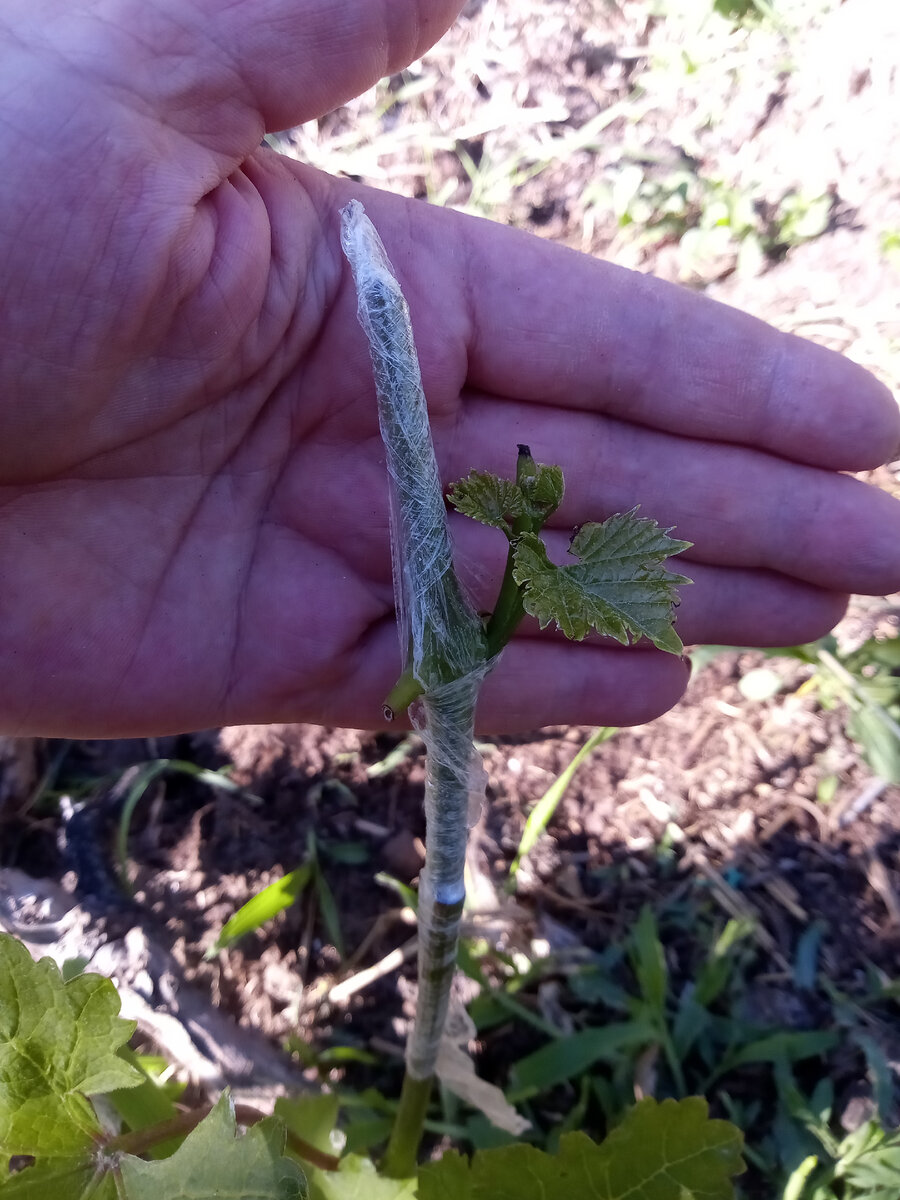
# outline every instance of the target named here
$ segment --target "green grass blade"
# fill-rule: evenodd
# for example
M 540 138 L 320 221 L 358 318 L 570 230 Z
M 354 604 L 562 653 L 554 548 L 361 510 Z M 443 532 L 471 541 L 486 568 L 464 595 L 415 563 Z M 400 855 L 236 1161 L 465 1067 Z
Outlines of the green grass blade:
M 808 1031 L 780 1031 L 747 1044 L 726 1058 L 715 1074 L 715 1078 L 735 1067 L 752 1063 L 764 1063 L 793 1062 L 820 1056 L 832 1049 L 840 1040 L 836 1032 L 812 1030 Z
M 215 942 L 206 952 L 204 956 L 207 960 L 261 926 L 292 905 L 309 883 L 312 873 L 311 863 L 306 863 L 271 883 L 255 895 L 230 917 L 221 930 Z
M 332 891 L 319 865 L 315 866 L 314 885 L 320 914 L 330 939 L 342 960 L 346 957 L 345 947 L 337 904 Z
M 617 731 L 617 727 L 600 727 L 591 735 L 569 764 L 539 800 L 529 815 L 510 872 L 510 877 L 514 878 L 522 861 L 532 850 L 542 834 L 546 829 L 574 776 L 581 765 L 593 752 L 599 746 L 611 738 Z
M 189 775 L 205 785 L 216 789 L 239 795 L 257 805 L 263 804 L 262 798 L 238 784 L 221 770 L 217 771 L 201 767 L 187 760 L 174 760 L 167 760 L 169 769 L 179 773 Z
M 649 1021 L 628 1021 L 584 1030 L 564 1038 L 557 1038 L 533 1053 L 519 1060 L 511 1070 L 512 1086 L 506 1094 L 510 1102 L 530 1097 L 583 1074 L 599 1062 L 614 1062 L 623 1050 L 644 1046 L 657 1039 L 657 1031 Z
M 405 906 L 416 912 L 418 908 L 418 895 L 415 890 L 389 874 L 383 871 L 375 874 L 374 881 L 381 886 L 393 891 Z
M 261 798 L 242 788 L 224 774 L 201 767 L 186 760 L 161 758 L 142 764 L 136 768 L 137 774 L 127 793 L 119 819 L 116 841 L 116 854 L 117 872 L 122 888 L 130 896 L 133 890 L 129 877 L 127 864 L 130 829 L 136 807 L 153 781 L 165 772 L 170 771 L 190 776 L 207 786 L 241 795 L 255 804 L 262 804 Z
M 641 993 L 662 1028 L 665 1024 L 668 975 L 664 950 L 659 937 L 657 922 L 650 904 L 643 907 L 631 935 L 630 956 Z
M 133 891 L 128 871 L 128 841 L 131 822 L 137 805 L 143 797 L 151 783 L 169 767 L 170 759 L 160 759 L 146 764 L 139 769 L 137 775 L 128 792 L 119 819 L 116 842 L 116 850 L 117 870 L 121 885 L 126 894 L 131 895 Z

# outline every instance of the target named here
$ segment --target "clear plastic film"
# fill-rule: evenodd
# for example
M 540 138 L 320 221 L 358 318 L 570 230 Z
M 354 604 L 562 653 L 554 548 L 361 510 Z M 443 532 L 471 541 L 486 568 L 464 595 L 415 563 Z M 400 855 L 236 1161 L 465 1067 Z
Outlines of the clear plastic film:
M 425 742 L 427 753 L 426 796 L 427 860 L 419 888 L 419 993 L 416 1019 L 407 1050 L 407 1067 L 412 1078 L 427 1079 L 434 1074 L 446 1017 L 465 894 L 464 873 L 468 826 L 481 810 L 486 776 L 473 744 L 475 710 L 479 689 L 489 668 L 482 622 L 464 595 L 454 569 L 447 517 L 407 305 L 379 236 L 357 200 L 342 210 L 341 242 L 352 269 L 358 295 L 358 316 L 369 340 L 376 385 L 379 420 L 392 487 L 392 532 L 395 588 L 402 649 L 410 651 L 408 665 L 424 690 L 412 717 Z
M 436 1069 L 443 1085 L 470 1105 L 485 1114 L 494 1125 L 515 1137 L 520 1137 L 530 1126 L 530 1122 L 521 1116 L 508 1101 L 500 1088 L 476 1076 L 474 1065 L 466 1045 L 476 1037 L 475 1025 L 462 1005 L 451 1001 L 444 1034 L 439 1050 Z
M 425 810 L 426 814 L 426 865 L 420 877 L 418 919 L 421 948 L 418 975 L 419 991 L 415 1024 L 407 1045 L 407 1066 L 413 1078 L 427 1078 L 433 1074 L 444 1028 L 465 897 L 465 863 L 470 811 L 484 797 L 484 771 L 473 745 L 475 706 L 484 672 L 475 672 L 426 694 L 417 708 L 417 724 L 426 746 Z
M 395 589 L 402 647 L 411 651 L 409 665 L 425 692 L 478 668 L 486 659 L 482 623 L 463 594 L 454 571 L 447 519 L 408 308 L 382 243 L 360 202 L 353 200 L 342 211 L 341 243 L 352 270 L 358 295 L 358 315 L 369 341 L 375 377 L 379 420 L 392 487 L 392 521 Z

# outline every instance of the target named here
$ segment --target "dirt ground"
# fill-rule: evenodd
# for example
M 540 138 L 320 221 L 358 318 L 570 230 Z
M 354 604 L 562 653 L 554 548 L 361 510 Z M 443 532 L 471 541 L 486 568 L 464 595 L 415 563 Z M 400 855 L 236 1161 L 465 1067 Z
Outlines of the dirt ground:
M 704 4 L 632 2 L 512 3 L 470 3 L 456 28 L 432 54 L 363 98 L 312 125 L 281 135 L 281 144 L 321 165 L 436 202 L 455 203 L 695 287 L 851 354 L 897 388 L 900 378 L 900 113 L 900 14 L 879 0 L 795 4 L 781 32 L 764 23 L 734 26 Z M 551 950 L 568 940 L 598 950 L 622 937 L 644 902 L 700 891 L 724 917 L 739 912 L 756 918 L 759 965 L 754 1005 L 788 1028 L 816 1027 L 816 1002 L 793 984 L 792 965 L 802 932 L 822 922 L 822 968 L 837 986 L 853 991 L 873 965 L 888 978 L 900 976 L 900 787 L 879 785 L 846 734 L 844 709 L 824 710 L 805 683 L 812 669 L 794 661 L 734 651 L 710 659 L 676 709 L 647 727 L 621 731 L 579 770 L 541 843 L 519 873 L 515 903 L 503 891 L 527 813 L 592 731 L 564 727 L 483 742 L 489 796 L 473 835 L 472 874 L 480 907 L 501 912 L 504 944 Z M 176 773 L 158 778 L 136 809 L 128 850 L 136 894 L 125 919 L 145 925 L 218 1009 L 278 1042 L 298 1035 L 321 1047 L 338 1042 L 399 1053 L 408 1012 L 410 961 L 334 1005 L 328 990 L 409 941 L 401 903 L 376 872 L 413 884 L 422 863 L 422 750 L 417 738 L 304 726 L 232 728 L 152 742 L 21 745 L 3 774 L 3 865 L 59 880 L 103 914 L 122 906 L 110 853 L 126 767 L 163 756 L 215 768 L 232 763 L 234 780 L 251 793 L 222 794 Z M 310 829 L 338 911 L 343 960 L 319 904 L 306 897 L 260 932 L 207 961 L 202 957 L 226 919 L 259 888 L 308 858 Z M 100 858 L 90 866 L 66 842 L 52 804 L 29 805 L 43 773 L 46 796 L 92 784 Z M 897 636 L 900 596 L 857 603 L 839 635 L 851 645 L 872 631 Z M 748 700 L 737 685 L 764 661 L 782 676 L 782 690 L 767 699 Z M 900 462 L 880 472 L 878 482 L 900 493 Z

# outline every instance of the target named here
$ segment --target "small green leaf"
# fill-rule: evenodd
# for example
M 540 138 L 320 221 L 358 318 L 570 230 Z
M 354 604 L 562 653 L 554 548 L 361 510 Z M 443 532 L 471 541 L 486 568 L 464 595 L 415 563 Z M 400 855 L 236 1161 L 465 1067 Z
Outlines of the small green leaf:
M 561 1138 L 559 1154 L 552 1156 L 524 1143 L 476 1153 L 465 1173 L 465 1161 L 453 1154 L 420 1169 L 418 1200 L 572 1200 L 581 1197 L 604 1200 L 734 1200 L 732 1177 L 743 1170 L 741 1132 L 729 1122 L 709 1119 L 707 1101 L 696 1097 L 678 1101 L 642 1100 L 599 1146 L 582 1133 L 567 1133 Z
M 680 654 L 684 648 L 673 627 L 673 607 L 677 600 L 676 585 L 691 582 L 683 576 L 667 572 L 661 565 L 663 560 L 688 548 L 690 543 L 670 538 L 653 520 L 637 517 L 635 511 L 614 515 L 601 524 L 588 523 L 580 528 L 571 541 L 570 552 L 581 562 L 559 567 L 550 561 L 542 541 L 535 535 L 523 534 L 516 547 L 514 578 L 524 589 L 524 607 L 529 614 L 537 618 L 543 628 L 553 620 L 569 639 L 581 640 L 592 630 L 628 645 L 630 635 L 646 637 L 661 649 Z
M 161 1084 L 142 1068 L 139 1057 L 128 1046 L 122 1050 L 123 1056 L 142 1073 L 142 1081 L 138 1086 L 107 1092 L 107 1099 L 122 1119 L 127 1129 L 140 1130 L 173 1119 L 177 1114 L 178 1110 L 173 1099 L 165 1085 Z M 176 1137 L 156 1144 L 148 1150 L 149 1157 L 165 1158 L 179 1146 L 184 1137 Z
M 328 935 L 340 958 L 345 958 L 345 948 L 338 907 L 331 889 L 318 863 L 316 862 L 314 874 L 314 885 L 320 913 Z
M 330 1154 L 337 1153 L 331 1139 L 332 1130 L 336 1129 L 339 1105 L 337 1095 L 325 1093 L 313 1093 L 294 1097 L 280 1097 L 275 1101 L 274 1114 L 283 1121 L 287 1129 L 317 1149 Z
M 559 506 L 564 495 L 564 479 L 561 467 L 536 463 L 523 446 L 520 450 L 515 481 L 501 478 L 491 473 L 471 471 L 468 476 L 452 485 L 448 493 L 449 500 L 459 512 L 485 524 L 502 529 L 509 538 L 526 529 L 536 533 Z
M 512 536 L 512 522 L 526 512 L 526 503 L 522 490 L 517 483 L 486 472 L 472 471 L 467 476 L 450 486 L 448 498 L 457 511 L 484 524 L 502 529 L 508 536 Z
M 727 1069 L 746 1064 L 763 1062 L 774 1063 L 781 1061 L 800 1061 L 823 1054 L 834 1047 L 839 1039 L 834 1032 L 813 1030 L 792 1032 L 781 1031 L 745 1045 L 727 1059 Z
M 659 938 L 657 923 L 651 905 L 645 904 L 633 929 L 631 937 L 631 960 L 643 998 L 647 1001 L 654 1012 L 661 1020 L 665 1021 L 665 1005 L 668 988 L 668 974 L 664 950 Z
M 561 504 L 564 493 L 564 479 L 561 467 L 535 463 L 530 455 L 522 457 L 517 465 L 517 480 L 522 492 L 533 532 L 538 532 L 550 516 Z
M 64 983 L 57 966 L 47 957 L 35 963 L 24 946 L 10 935 L 0 935 L 0 1146 L 5 1155 L 23 1154 L 65 1159 L 91 1149 L 101 1129 L 86 1096 L 138 1085 L 143 1077 L 116 1053 L 133 1033 L 135 1023 L 119 1019 L 120 1000 L 111 981 L 95 974 L 82 974 Z
M 416 1200 L 416 1179 L 396 1180 L 378 1175 L 374 1164 L 366 1157 L 351 1154 L 342 1159 L 338 1172 L 328 1172 L 317 1169 L 311 1172 L 311 1187 L 310 1200 Z
M 658 1036 L 653 1025 L 646 1021 L 628 1021 L 586 1029 L 562 1038 L 558 1038 L 518 1061 L 512 1069 L 513 1091 L 517 1096 L 528 1095 L 547 1090 L 588 1070 L 597 1063 L 615 1061 L 623 1049 L 650 1044 Z
M 238 1137 L 232 1102 L 227 1095 L 223 1095 L 217 1104 L 171 1157 L 157 1162 L 146 1162 L 129 1155 L 121 1159 L 121 1177 L 128 1200 L 238 1200 L 300 1200 L 307 1195 L 305 1177 L 299 1166 L 284 1156 L 284 1128 L 277 1119 L 267 1118 Z
M 892 730 L 883 720 L 876 707 L 869 706 L 861 708 L 850 716 L 847 726 L 847 731 L 852 738 L 860 743 L 867 763 L 875 774 L 893 784 L 900 784 L 900 742 Z
M 210 958 L 261 926 L 292 905 L 308 884 L 311 877 L 311 865 L 306 863 L 263 888 L 231 916 L 221 930 L 215 942 L 205 953 L 205 958 Z

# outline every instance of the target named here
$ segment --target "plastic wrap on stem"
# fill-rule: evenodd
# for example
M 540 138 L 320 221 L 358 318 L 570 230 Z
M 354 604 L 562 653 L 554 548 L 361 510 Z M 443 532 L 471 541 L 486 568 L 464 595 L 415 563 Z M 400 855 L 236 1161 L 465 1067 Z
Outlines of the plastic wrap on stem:
M 342 245 L 352 269 L 358 295 L 358 315 L 369 340 L 377 392 L 379 421 L 393 487 L 393 542 L 398 613 L 401 617 L 401 645 L 411 644 L 413 673 L 426 692 L 471 670 L 486 658 L 482 623 L 463 594 L 454 571 L 445 505 L 431 436 L 428 415 L 407 305 L 379 237 L 359 201 L 351 201 L 342 211 Z
M 427 859 L 419 887 L 419 928 L 420 932 L 419 985 L 415 1025 L 407 1048 L 407 1067 L 412 1078 L 425 1079 L 433 1075 L 450 996 L 450 981 L 455 970 L 459 930 L 465 896 L 465 862 L 470 813 L 479 807 L 484 795 L 485 776 L 480 757 L 473 745 L 475 706 L 484 671 L 478 671 L 427 694 L 421 704 L 422 732 L 427 752 L 425 803 L 427 828 Z
M 465 894 L 465 853 L 470 814 L 479 810 L 484 791 L 484 772 L 473 745 L 475 707 L 480 686 L 489 667 L 483 625 L 464 595 L 455 575 L 446 512 L 407 306 L 378 235 L 358 201 L 351 201 L 342 212 L 341 243 L 352 269 L 357 290 L 359 318 L 369 340 L 377 394 L 379 421 L 392 485 L 392 524 L 395 590 L 403 649 L 411 648 L 410 666 L 424 693 L 413 715 L 427 748 L 426 815 L 427 862 L 420 884 L 419 992 L 415 1023 L 406 1054 L 411 1078 L 424 1081 L 433 1075 L 448 1005 Z

